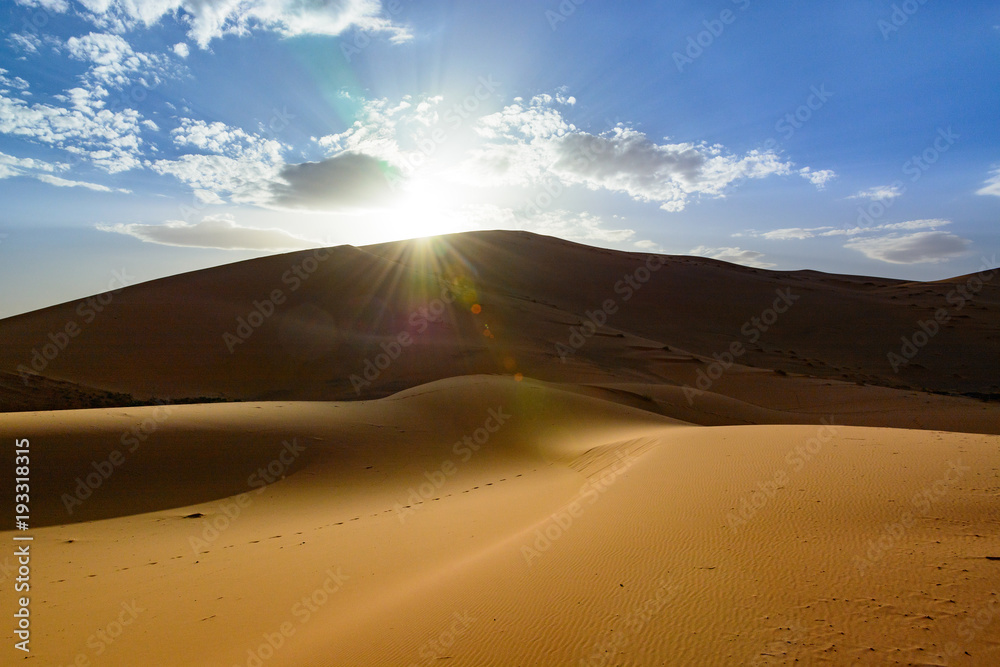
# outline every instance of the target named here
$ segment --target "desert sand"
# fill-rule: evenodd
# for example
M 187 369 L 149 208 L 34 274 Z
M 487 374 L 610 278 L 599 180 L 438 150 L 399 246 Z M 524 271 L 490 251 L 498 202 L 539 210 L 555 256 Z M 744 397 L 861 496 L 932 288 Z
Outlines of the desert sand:
M 31 529 L 0 533 L 3 613 L 14 614 L 15 536 L 31 535 L 31 654 L 19 652 L 11 623 L 4 630 L 3 664 L 76 665 L 362 666 L 367 665 L 749 665 L 813 664 L 1000 665 L 1000 405 L 997 401 L 1000 290 L 986 278 L 961 308 L 948 297 L 971 277 L 928 284 L 807 272 L 770 272 L 696 258 L 635 256 L 522 233 L 492 232 L 384 245 L 281 255 L 136 285 L 106 296 L 89 322 L 86 299 L 0 321 L 4 507 L 13 507 L 14 441 L 31 440 Z M 897 373 L 888 358 L 944 308 L 948 317 Z M 80 327 L 49 360 L 42 348 L 72 322 Z

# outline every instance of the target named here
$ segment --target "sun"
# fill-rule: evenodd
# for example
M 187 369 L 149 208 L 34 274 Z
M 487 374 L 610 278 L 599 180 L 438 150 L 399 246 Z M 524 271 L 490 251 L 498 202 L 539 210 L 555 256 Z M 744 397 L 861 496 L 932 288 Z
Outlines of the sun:
M 395 205 L 377 214 L 380 223 L 397 239 L 419 238 L 472 230 L 476 228 L 463 213 L 464 198 L 461 193 L 461 189 L 443 179 L 429 176 L 421 176 L 413 179 L 400 186 L 400 195 Z

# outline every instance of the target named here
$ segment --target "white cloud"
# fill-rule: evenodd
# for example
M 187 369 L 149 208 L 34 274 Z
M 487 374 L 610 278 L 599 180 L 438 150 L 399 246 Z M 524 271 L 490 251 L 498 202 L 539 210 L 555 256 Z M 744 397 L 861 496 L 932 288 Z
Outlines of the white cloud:
M 805 167 L 799 170 L 799 174 L 804 178 L 808 180 L 819 189 L 824 189 L 827 182 L 837 177 L 836 174 L 833 170 L 813 170 L 808 167 Z
M 0 179 L 17 176 L 28 175 L 34 171 L 38 171 L 51 172 L 55 171 L 56 167 L 48 163 L 30 158 L 19 158 L 0 152 Z
M 117 188 L 111 188 L 103 185 L 82 181 L 70 180 L 55 176 L 44 174 L 34 176 L 36 179 L 45 183 L 59 187 L 80 187 L 100 192 L 109 192 L 130 193 L 130 190 Z
M 68 0 L 16 0 L 17 4 L 32 8 L 36 7 L 57 13 L 65 13 L 69 8 Z
M 849 197 L 849 199 L 865 199 L 875 201 L 891 200 L 900 196 L 903 194 L 903 188 L 898 185 L 890 185 L 888 186 L 878 186 L 865 190 L 859 192 Z
M 365 100 L 360 103 L 355 122 L 343 132 L 322 137 L 317 140 L 330 157 L 343 153 L 359 153 L 382 159 L 397 168 L 404 175 L 409 176 L 415 171 L 416 165 L 425 163 L 427 155 L 418 149 L 415 141 L 429 128 L 439 123 L 441 119 L 440 107 L 444 99 L 440 96 L 414 98 L 406 95 L 398 104 L 392 104 L 386 99 Z
M 140 25 L 150 27 L 166 16 L 176 16 L 189 25 L 188 37 L 202 48 L 207 48 L 210 42 L 225 35 L 247 35 L 253 30 L 271 30 L 286 36 L 309 34 L 338 35 L 353 28 L 384 35 L 394 44 L 412 39 L 410 32 L 384 16 L 380 0 L 78 0 L 88 11 L 90 20 L 100 27 L 123 32 Z M 65 0 L 42 0 L 52 2 Z M 33 0 L 18 0 L 25 3 Z
M 63 98 L 68 101 L 72 98 L 75 109 L 71 109 L 38 103 L 30 105 L 23 100 L 0 94 L 0 133 L 51 145 L 91 160 L 94 165 L 110 173 L 120 172 L 140 166 L 139 158 L 142 141 L 140 135 L 139 113 L 131 109 L 115 112 L 100 108 L 104 104 L 99 100 L 93 100 L 88 91 L 73 89 L 80 92 Z
M 61 164 L 53 164 L 30 158 L 20 158 L 2 153 L 0 153 L 0 179 L 10 178 L 18 176 L 32 178 L 47 184 L 59 187 L 80 187 L 100 192 L 117 192 L 128 193 L 128 190 L 112 188 L 103 185 L 82 181 L 71 180 L 52 175 L 55 171 L 65 171 L 69 165 Z
M 702 256 L 727 262 L 734 263 L 757 268 L 767 269 L 775 267 L 775 264 L 761 261 L 764 256 L 764 253 L 749 250 L 745 250 L 738 247 L 729 247 L 711 248 L 704 246 L 698 246 L 690 251 L 690 254 Z
M 922 219 L 895 223 L 889 223 L 867 227 L 858 227 L 843 229 L 835 229 L 819 234 L 822 236 L 854 236 L 862 234 L 884 231 L 910 231 L 920 229 L 934 229 L 952 224 L 952 221 L 944 219 Z
M 224 196 L 234 203 L 265 204 L 270 200 L 270 186 L 279 177 L 280 165 L 261 162 L 255 159 L 234 158 L 218 155 L 186 154 L 174 160 L 159 160 L 146 164 L 156 173 L 173 176 L 193 188 L 211 193 L 217 200 L 224 201 Z
M 577 101 L 575 97 L 568 95 L 568 86 L 563 86 L 558 89 L 555 99 L 558 103 L 564 105 L 571 106 L 575 105 Z
M 168 60 L 161 55 L 138 53 L 120 36 L 103 33 L 91 33 L 83 36 L 69 38 L 65 44 L 66 53 L 72 58 L 88 63 L 89 67 L 80 77 L 80 84 L 52 97 L 63 106 L 47 103 L 29 104 L 24 98 L 28 84 L 23 79 L 6 77 L 6 70 L 0 70 L 0 97 L 0 133 L 54 146 L 90 161 L 103 170 L 114 173 L 139 167 L 142 150 L 141 128 L 149 126 L 134 109 L 112 111 L 106 108 L 110 88 L 120 88 L 136 82 L 145 87 L 153 86 L 170 73 Z M 21 96 L 10 94 L 10 88 L 18 88 Z
M 172 50 L 175 54 L 181 58 L 186 58 L 189 56 L 190 50 L 187 44 L 183 42 L 180 42 L 173 45 Z
M 226 201 L 214 192 L 200 189 L 193 189 L 193 195 L 199 203 L 211 205 L 217 205 L 224 204 Z
M 764 233 L 759 234 L 753 233 L 747 235 L 751 236 L 757 236 L 771 240 L 800 240 L 814 237 L 820 232 L 833 229 L 829 227 L 809 228 L 789 228 L 779 229 Z
M 297 237 L 281 229 L 259 229 L 240 226 L 230 216 L 208 216 L 196 223 L 188 223 L 180 221 L 169 221 L 163 224 L 137 224 L 96 225 L 98 230 L 129 235 L 146 242 L 172 246 L 226 249 L 259 250 L 263 251 L 304 249 L 318 247 L 318 243 Z
M 952 221 L 944 219 L 923 219 L 896 223 L 889 223 L 868 227 L 836 228 L 827 226 L 812 228 L 784 228 L 761 233 L 754 231 L 733 235 L 764 238 L 770 240 L 802 240 L 816 237 L 853 236 L 889 231 L 910 231 L 920 229 L 934 229 L 952 224 Z
M 281 161 L 281 153 L 282 147 L 280 143 L 220 122 L 207 123 L 205 121 L 183 118 L 180 126 L 170 132 L 175 145 L 182 147 L 193 147 L 211 153 L 234 158 L 242 158 L 269 163 L 277 163 Z
M 895 264 L 938 263 L 964 255 L 972 243 L 951 233 L 940 231 L 928 231 L 905 235 L 894 234 L 881 237 L 861 237 L 850 240 L 845 244 L 846 248 L 860 251 L 868 258 Z
M 91 88 L 82 88 L 78 87 L 67 90 L 65 94 L 55 96 L 57 100 L 68 103 L 75 109 L 85 114 L 92 115 L 98 110 L 103 109 L 106 105 L 105 99 L 109 91 L 99 86 Z
M 11 88 L 21 91 L 26 90 L 29 86 L 28 82 L 19 76 L 10 77 L 7 69 L 0 68 L 0 87 L 5 87 L 8 89 L 1 91 L 5 93 Z
M 201 202 L 216 204 L 227 201 L 266 207 L 317 210 L 340 210 L 387 206 L 395 196 L 390 181 L 401 177 L 401 171 L 379 154 L 403 161 L 404 153 L 396 141 L 397 125 L 405 119 L 394 117 L 404 109 L 409 109 L 405 122 L 418 120 L 432 111 L 407 102 L 391 108 L 380 101 L 368 107 L 364 122 L 355 123 L 348 131 L 318 141 L 332 153 L 331 157 L 315 162 L 287 164 L 282 157 L 283 146 L 278 142 L 222 123 L 185 119 L 170 134 L 177 147 L 200 151 L 186 154 L 176 159 L 164 159 L 148 163 L 154 172 L 175 177 L 193 188 Z
M 134 80 L 148 88 L 159 84 L 163 78 L 171 74 L 174 67 L 167 57 L 157 54 L 135 52 L 127 41 L 118 35 L 93 32 L 81 37 L 70 37 L 66 42 L 66 49 L 69 56 L 77 60 L 91 63 L 91 68 L 81 77 L 86 87 L 105 86 L 113 88 L 121 88 L 127 86 Z
M 753 151 L 741 156 L 728 153 L 719 145 L 684 143 L 657 144 L 641 132 L 623 125 L 598 135 L 582 131 L 564 119 L 560 111 L 552 106 L 552 97 L 540 94 L 527 103 L 517 102 L 479 120 L 476 130 L 486 142 L 461 169 L 465 180 L 473 184 L 490 185 L 531 185 L 546 176 L 552 176 L 567 184 L 580 184 L 590 189 L 624 193 L 639 201 L 654 202 L 667 211 L 681 211 L 692 196 L 724 197 L 728 187 L 739 181 L 792 173 L 792 163 L 782 161 L 774 152 Z M 830 178 L 824 173 L 820 180 Z
M 26 54 L 33 55 L 39 53 L 39 49 L 42 45 L 42 40 L 36 35 L 29 32 L 23 33 L 15 33 L 8 35 L 7 41 L 16 49 Z
M 995 168 L 991 173 L 989 177 L 985 182 L 983 187 L 975 193 L 979 195 L 990 195 L 1000 197 L 1000 168 Z
M 163 159 L 145 163 L 156 173 L 173 176 L 201 193 L 201 201 L 220 203 L 226 198 L 235 203 L 266 205 L 272 200 L 271 187 L 280 180 L 280 173 L 284 166 L 281 143 L 219 122 L 209 123 L 199 120 L 183 118 L 180 126 L 170 132 L 175 145 L 182 148 L 195 149 L 202 152 L 185 154 L 175 159 Z

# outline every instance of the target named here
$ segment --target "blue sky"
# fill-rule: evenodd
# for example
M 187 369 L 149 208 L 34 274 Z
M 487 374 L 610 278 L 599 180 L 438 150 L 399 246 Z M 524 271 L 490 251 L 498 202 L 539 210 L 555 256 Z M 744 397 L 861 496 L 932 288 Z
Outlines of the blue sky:
M 998 261 L 1000 197 L 1000 5 L 985 2 L 947 3 L 936 1 L 807 3 L 728 0 L 689 2 L 343 0 L 17 0 L 0 6 L 0 280 L 4 286 L 0 317 L 104 291 L 121 271 L 137 281 L 286 250 L 347 243 L 355 245 L 455 231 L 499 228 L 526 229 L 599 246 L 713 257 L 764 268 L 817 270 L 929 280 L 970 273 Z

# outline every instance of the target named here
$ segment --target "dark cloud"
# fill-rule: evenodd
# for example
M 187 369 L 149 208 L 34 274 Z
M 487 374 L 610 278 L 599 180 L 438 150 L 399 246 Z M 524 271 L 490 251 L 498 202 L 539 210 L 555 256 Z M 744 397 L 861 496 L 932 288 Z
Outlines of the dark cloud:
M 370 206 L 383 206 L 396 196 L 392 185 L 401 178 L 400 172 L 385 161 L 360 153 L 345 153 L 319 162 L 309 162 L 284 166 L 279 174 L 283 182 L 272 186 L 273 201 L 275 205 L 293 208 L 321 210 L 334 210 L 348 208 L 364 208 Z
M 870 258 L 896 264 L 927 263 L 935 263 L 958 257 L 966 253 L 971 245 L 971 241 L 943 231 L 931 231 L 902 236 L 898 235 L 891 235 L 883 237 L 854 239 L 845 244 L 847 248 L 858 250 Z

